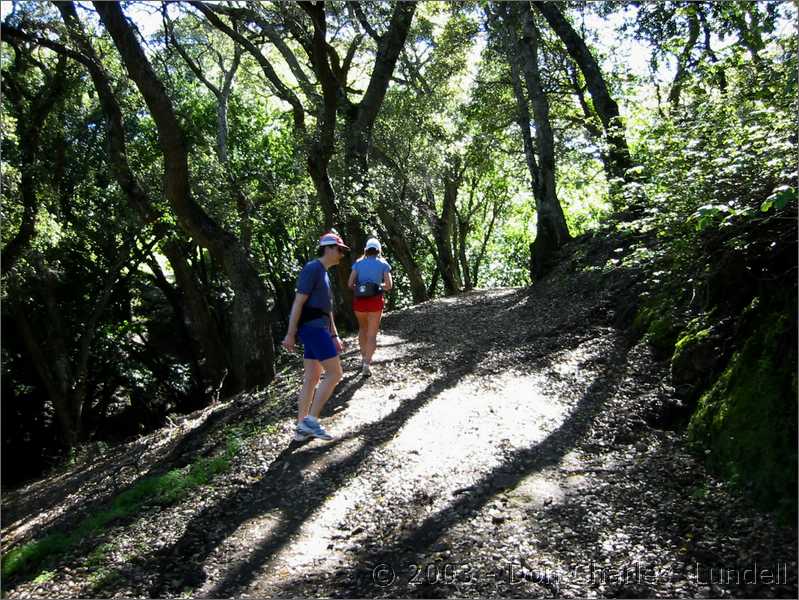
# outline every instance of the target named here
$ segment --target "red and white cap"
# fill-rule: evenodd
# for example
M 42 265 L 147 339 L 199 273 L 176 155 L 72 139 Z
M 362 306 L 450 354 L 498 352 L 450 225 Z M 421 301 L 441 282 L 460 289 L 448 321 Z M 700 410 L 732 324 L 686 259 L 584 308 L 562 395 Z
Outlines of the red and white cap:
M 320 237 L 319 244 L 320 247 L 327 246 L 337 246 L 349 250 L 350 248 L 346 245 L 341 237 L 337 233 L 333 232 L 327 232 Z

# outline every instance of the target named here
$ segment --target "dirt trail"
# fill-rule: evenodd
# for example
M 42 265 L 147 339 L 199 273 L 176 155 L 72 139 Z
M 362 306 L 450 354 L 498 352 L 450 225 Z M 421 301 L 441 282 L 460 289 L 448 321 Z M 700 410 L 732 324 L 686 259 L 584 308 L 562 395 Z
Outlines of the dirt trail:
M 7 591 L 9 597 L 52 594 L 70 590 L 104 596 L 213 597 L 322 596 L 334 597 L 551 596 L 796 596 L 796 537 L 709 477 L 686 449 L 683 433 L 653 429 L 646 424 L 646 413 L 670 396 L 664 365 L 655 361 L 644 343 L 633 344 L 614 328 L 613 290 L 587 274 L 551 278 L 533 288 L 481 291 L 431 302 L 386 316 L 371 380 L 359 377 L 357 347 L 345 352 L 345 378 L 325 410 L 324 426 L 337 437 L 333 442 L 289 443 L 292 428 L 290 391 L 275 432 L 256 438 L 232 472 L 184 504 L 151 513 L 110 533 L 115 548 L 107 565 L 117 575 L 97 584 L 79 551 L 66 563 L 71 572 L 44 584 L 25 583 Z M 783 578 L 779 584 L 723 582 L 718 569 L 746 569 L 756 562 Z M 294 389 L 296 373 L 286 381 L 286 390 Z M 241 406 L 258 406 L 255 396 Z

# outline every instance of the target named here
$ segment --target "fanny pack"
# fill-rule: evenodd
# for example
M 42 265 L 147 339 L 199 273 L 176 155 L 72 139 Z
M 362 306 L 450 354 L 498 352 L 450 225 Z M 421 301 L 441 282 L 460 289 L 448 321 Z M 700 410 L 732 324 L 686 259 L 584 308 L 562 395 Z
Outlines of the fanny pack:
M 355 297 L 370 297 L 382 294 L 383 290 L 381 285 L 377 283 L 371 282 L 367 282 L 360 284 L 356 285 L 354 289 L 354 293 Z
M 309 306 L 306 304 L 303 305 L 298 324 L 298 326 L 321 317 L 330 317 L 329 313 L 325 311 L 315 307 Z

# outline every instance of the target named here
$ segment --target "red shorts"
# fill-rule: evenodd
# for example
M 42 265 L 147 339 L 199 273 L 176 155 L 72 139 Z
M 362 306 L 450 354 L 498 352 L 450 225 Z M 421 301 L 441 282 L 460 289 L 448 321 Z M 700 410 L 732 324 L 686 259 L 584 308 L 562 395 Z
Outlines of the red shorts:
M 369 297 L 353 297 L 353 310 L 357 312 L 379 312 L 383 310 L 385 302 L 382 294 Z

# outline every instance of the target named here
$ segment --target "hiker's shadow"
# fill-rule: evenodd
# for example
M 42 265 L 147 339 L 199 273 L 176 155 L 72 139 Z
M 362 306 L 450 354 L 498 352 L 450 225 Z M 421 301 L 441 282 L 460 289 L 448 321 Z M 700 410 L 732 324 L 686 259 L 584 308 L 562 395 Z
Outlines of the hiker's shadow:
M 323 408 L 320 414 L 321 418 L 333 416 L 345 410 L 356 391 L 364 385 L 365 379 L 358 373 L 344 378 L 338 385 L 333 395 Z M 262 477 L 266 478 L 271 475 L 280 474 L 289 467 L 292 453 L 308 444 L 313 438 L 301 441 L 292 440 L 289 444 L 272 462 Z
M 359 374 L 352 374 L 341 381 L 338 385 L 334 394 L 323 408 L 320 417 L 329 417 L 341 412 L 345 409 L 357 390 L 363 386 L 365 381 Z M 312 438 L 300 441 L 292 440 L 289 444 L 271 463 L 264 473 L 262 478 L 281 475 L 290 466 L 292 455 L 298 450 L 309 444 Z
M 350 401 L 354 395 L 364 384 L 366 380 L 358 373 L 343 378 L 337 387 L 333 395 L 323 408 L 320 417 L 328 417 L 339 413 L 346 409 Z

